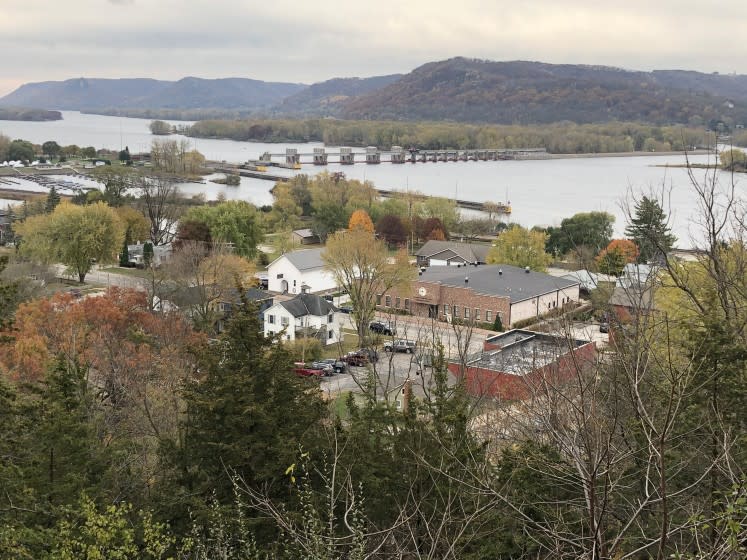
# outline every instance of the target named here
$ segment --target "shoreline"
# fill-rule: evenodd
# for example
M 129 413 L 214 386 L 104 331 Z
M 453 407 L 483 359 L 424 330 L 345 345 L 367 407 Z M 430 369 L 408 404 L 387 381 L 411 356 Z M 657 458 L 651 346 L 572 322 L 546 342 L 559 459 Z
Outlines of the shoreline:
M 641 157 L 664 156 L 707 155 L 714 152 L 712 150 L 702 149 L 687 151 L 673 151 L 651 152 L 638 151 L 628 152 L 591 153 L 573 154 L 555 154 L 547 153 L 546 157 L 537 159 L 572 159 L 593 158 L 616 157 Z M 528 160 L 533 158 L 522 158 L 522 160 Z

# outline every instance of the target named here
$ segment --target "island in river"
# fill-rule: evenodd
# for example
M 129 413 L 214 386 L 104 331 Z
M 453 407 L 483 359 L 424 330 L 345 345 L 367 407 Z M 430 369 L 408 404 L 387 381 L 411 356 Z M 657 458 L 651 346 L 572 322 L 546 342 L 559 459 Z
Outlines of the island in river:
M 0 120 L 19 121 L 34 121 L 34 122 L 63 120 L 61 111 L 40 109 L 26 108 L 0 107 Z

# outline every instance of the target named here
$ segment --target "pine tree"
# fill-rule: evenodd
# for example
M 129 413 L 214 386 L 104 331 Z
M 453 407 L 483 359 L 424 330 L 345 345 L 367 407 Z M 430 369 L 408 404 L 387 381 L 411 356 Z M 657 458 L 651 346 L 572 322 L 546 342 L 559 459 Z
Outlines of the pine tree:
M 143 247 L 143 260 L 146 267 L 150 267 L 153 261 L 154 253 L 153 244 L 150 242 L 146 242 Z
M 126 231 L 121 252 L 120 253 L 119 263 L 121 267 L 129 267 L 129 248 L 131 233 L 131 229 L 128 227 Z
M 46 202 L 45 209 L 46 213 L 50 213 L 54 211 L 54 210 L 60 202 L 61 198 L 55 186 L 51 186 Z
M 635 215 L 631 217 L 630 222 L 625 231 L 627 237 L 634 241 L 640 250 L 638 261 L 642 263 L 662 260 L 671 249 L 676 241 L 676 237 L 672 235 L 667 224 L 667 217 L 658 201 L 654 199 L 643 196 L 641 200 L 636 203 L 635 210 Z
M 215 344 L 211 345 L 199 356 L 201 377 L 186 385 L 183 395 L 186 409 L 181 446 L 165 449 L 166 457 L 174 469 L 172 483 L 176 486 L 166 490 L 170 500 L 181 492 L 194 512 L 206 511 L 210 500 L 215 499 L 221 506 L 230 506 L 234 500 L 234 476 L 249 487 L 259 488 L 266 484 L 273 488 L 273 496 L 287 498 L 287 493 L 280 492 L 278 483 L 286 479 L 284 472 L 295 460 L 299 447 L 312 452 L 319 449 L 321 422 L 326 416 L 326 407 L 312 381 L 294 376 L 292 360 L 284 346 L 274 337 L 266 338 L 261 330 L 256 306 L 246 301 L 237 306 L 225 332 Z

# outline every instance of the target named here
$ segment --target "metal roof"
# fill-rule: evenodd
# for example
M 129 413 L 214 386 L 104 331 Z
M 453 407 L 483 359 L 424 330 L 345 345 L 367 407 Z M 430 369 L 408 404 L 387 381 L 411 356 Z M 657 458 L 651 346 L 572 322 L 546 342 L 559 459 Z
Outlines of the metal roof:
M 423 257 L 433 257 L 445 251 L 450 251 L 464 260 L 471 263 L 478 262 L 485 263 L 491 246 L 481 244 L 434 240 L 429 240 L 416 252 L 416 256 Z
M 268 266 L 272 266 L 274 263 L 283 258 L 287 258 L 291 264 L 300 271 L 324 267 L 324 263 L 322 259 L 322 254 L 325 248 L 314 248 L 312 249 L 305 249 L 293 251 L 286 253 L 274 261 Z
M 509 265 L 474 265 L 455 266 L 432 266 L 425 269 L 417 280 L 425 282 L 432 282 L 447 286 L 468 288 L 478 293 L 497 296 L 508 297 L 511 303 L 519 302 L 562 289 L 578 285 L 580 281 L 554 277 L 541 272 L 531 271 L 527 273 L 525 269 Z

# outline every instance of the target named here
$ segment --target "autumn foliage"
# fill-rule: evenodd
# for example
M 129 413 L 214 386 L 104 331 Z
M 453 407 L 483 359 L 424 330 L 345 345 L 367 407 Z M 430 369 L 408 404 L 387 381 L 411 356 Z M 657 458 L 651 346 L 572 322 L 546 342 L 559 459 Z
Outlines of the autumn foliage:
M 361 209 L 358 209 L 353 212 L 349 220 L 348 229 L 353 230 L 360 229 L 369 233 L 374 233 L 374 226 L 370 217 L 366 211 Z
M 165 373 L 167 369 L 178 368 L 189 360 L 189 349 L 202 343 L 202 339 L 182 317 L 148 312 L 146 294 L 139 291 L 111 288 L 101 296 L 77 299 L 68 293 L 61 293 L 47 299 L 34 300 L 19 307 L 11 339 L 0 347 L 0 364 L 14 379 L 22 381 L 36 381 L 41 379 L 53 361 L 59 357 L 88 368 L 92 378 L 113 383 L 118 385 L 135 376 Z
M 596 262 L 598 267 L 601 272 L 617 276 L 621 273 L 626 264 L 635 262 L 639 254 L 639 248 L 634 242 L 628 239 L 613 239 L 606 248 L 602 250 L 596 258 Z

